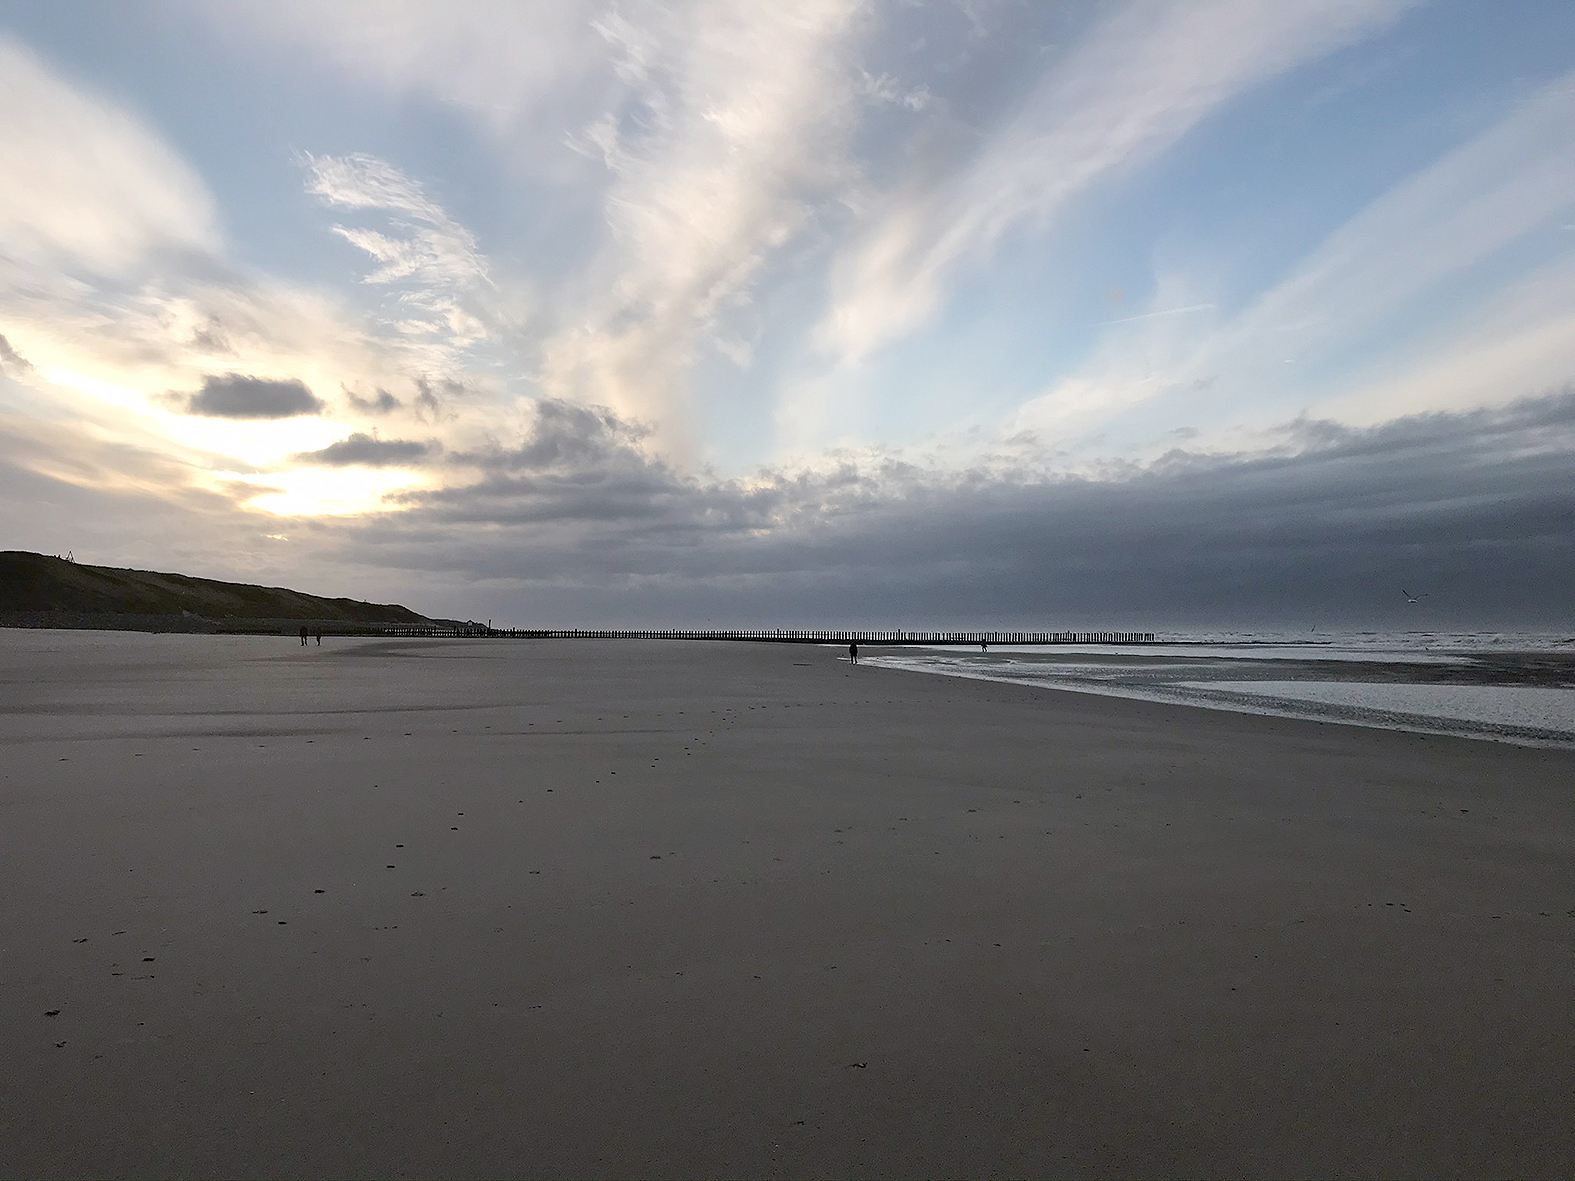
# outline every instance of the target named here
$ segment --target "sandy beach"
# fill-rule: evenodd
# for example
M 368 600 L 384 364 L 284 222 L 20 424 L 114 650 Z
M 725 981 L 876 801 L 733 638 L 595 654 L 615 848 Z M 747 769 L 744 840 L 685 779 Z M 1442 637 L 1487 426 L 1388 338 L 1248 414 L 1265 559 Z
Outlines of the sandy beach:
M 668 642 L 378 641 L 16 632 L 0 634 L 0 1167 L 5 1177 L 954 1176 L 1572 1176 L 1574 1172 L 1575 752 L 1213 711 L 859 666 L 829 648 Z

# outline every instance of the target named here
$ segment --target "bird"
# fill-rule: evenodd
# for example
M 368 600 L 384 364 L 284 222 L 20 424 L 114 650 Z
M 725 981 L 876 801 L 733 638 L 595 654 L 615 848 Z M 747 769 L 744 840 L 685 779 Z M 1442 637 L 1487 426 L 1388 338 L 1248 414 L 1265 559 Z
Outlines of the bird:
M 1417 604 L 1423 598 L 1428 597 L 1427 593 L 1425 592 L 1413 596 L 1410 592 L 1402 588 L 1402 594 L 1405 598 L 1408 604 Z

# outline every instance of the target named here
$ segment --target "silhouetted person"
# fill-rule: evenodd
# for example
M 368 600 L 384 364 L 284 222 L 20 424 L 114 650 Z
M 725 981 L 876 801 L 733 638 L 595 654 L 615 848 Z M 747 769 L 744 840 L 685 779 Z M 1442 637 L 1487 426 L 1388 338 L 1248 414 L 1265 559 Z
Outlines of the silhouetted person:
M 299 634 L 301 646 L 306 646 L 308 642 L 308 629 L 304 626 L 300 628 Z
M 849 646 L 850 662 L 856 666 L 858 659 L 858 645 L 856 641 L 852 641 Z
M 982 654 L 988 652 L 988 645 L 987 640 L 981 639 L 980 644 Z
M 322 640 L 322 631 L 319 629 L 314 633 L 317 646 L 321 646 Z

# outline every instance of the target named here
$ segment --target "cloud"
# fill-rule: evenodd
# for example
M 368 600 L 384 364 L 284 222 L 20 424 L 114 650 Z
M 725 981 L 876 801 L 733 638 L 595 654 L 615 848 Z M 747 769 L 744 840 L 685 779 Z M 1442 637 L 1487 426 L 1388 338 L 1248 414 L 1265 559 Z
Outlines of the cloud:
M 7 523 L 8 544 L 47 553 L 75 549 L 80 559 L 91 561 L 95 554 L 115 553 L 142 566 L 200 572 L 207 564 L 195 552 L 215 542 L 213 553 L 228 547 L 237 526 L 237 498 L 206 465 L 216 457 L 188 448 L 171 449 L 166 440 L 112 414 L 101 413 L 40 381 L 25 390 L 27 414 L 12 413 L 7 380 L 0 376 L 0 502 L 28 506 L 25 512 L 13 513 Z
M 347 593 L 408 602 L 426 611 L 526 623 L 832 625 L 1112 627 L 1416 625 L 1397 588 L 1419 583 L 1429 590 L 1425 626 L 1560 626 L 1566 619 L 1575 559 L 1575 389 L 1488 410 L 1417 415 L 1365 428 L 1305 417 L 1283 423 L 1259 449 L 1213 453 L 1180 446 L 1151 463 L 1113 465 L 1102 473 L 936 469 L 879 458 L 830 460 L 814 470 L 767 470 L 737 481 L 685 475 L 647 451 L 648 432 L 605 410 L 545 402 L 517 437 L 445 458 L 455 484 L 393 494 L 401 512 L 337 520 L 265 517 L 237 507 L 258 489 L 203 490 L 200 469 L 137 448 L 47 438 L 41 427 L 23 440 L 0 418 L 0 496 L 41 507 L 16 542 L 49 552 L 78 544 L 102 561 L 169 565 L 232 578 L 260 562 L 276 583 L 331 582 Z M 291 536 L 289 559 L 265 556 L 267 532 Z M 155 548 L 148 519 L 175 548 Z
M 1377 332 L 1383 319 L 1418 296 L 1506 247 L 1532 230 L 1575 208 L 1575 71 L 1551 81 L 1489 127 L 1378 198 L 1328 238 L 1286 280 L 1260 298 L 1238 326 L 1235 335 L 1246 336 L 1315 319 L 1315 333 L 1351 336 L 1361 324 Z
M 0 290 L 7 284 L 7 270 L 19 266 L 84 268 L 100 274 L 123 275 L 133 271 L 157 251 L 214 250 L 219 239 L 212 199 L 198 176 L 134 116 L 57 76 L 30 50 L 0 33 L 0 175 L 7 179 L 0 187 Z
M 718 347 L 747 362 L 747 352 L 721 327 L 726 315 L 744 305 L 767 260 L 783 252 L 809 224 L 814 207 L 846 186 L 854 174 L 846 153 L 856 99 L 846 59 L 858 6 L 849 0 L 815 0 L 803 4 L 745 8 L 723 3 L 700 3 L 669 11 L 640 6 L 637 19 L 620 11 L 596 24 L 617 52 L 627 93 L 620 105 L 591 120 L 583 138 L 612 172 L 603 207 L 612 239 L 591 270 L 597 289 L 574 318 L 544 344 L 540 381 L 547 394 L 659 421 L 682 420 L 688 409 L 691 367 L 709 348 Z
M 354 387 L 403 388 L 413 372 L 455 368 L 451 333 L 464 327 L 462 309 L 443 321 L 443 349 L 394 328 L 371 326 L 348 302 L 323 291 L 246 272 L 229 262 L 208 192 L 192 168 L 138 118 L 46 67 L 35 55 L 0 34 L 0 197 L 0 319 L 13 352 L 27 356 L 39 378 L 62 382 L 90 400 L 147 415 L 174 406 L 199 417 L 253 419 L 323 409 L 303 391 L 251 391 L 208 383 L 213 373 L 290 374 L 308 388 Z M 376 171 L 348 166 L 324 172 L 324 193 L 352 203 L 351 179 L 377 182 Z M 435 260 L 423 257 L 411 273 L 430 280 L 456 253 Z M 433 216 L 408 188 L 391 194 L 410 208 L 407 217 Z M 172 454 L 199 424 L 189 421 L 169 426 Z M 404 320 L 436 314 L 415 294 Z M 362 413 L 388 414 L 400 408 L 378 399 Z M 196 395 L 145 395 L 139 391 L 195 389 Z M 211 431 L 201 435 L 203 448 L 220 445 Z M 231 443 L 256 443 L 255 431 Z M 290 452 L 314 441 L 296 437 Z M 265 460 L 252 449 L 247 462 Z M 454 227 L 440 225 L 450 241 Z
M 914 112 L 920 112 L 934 105 L 937 100 L 928 87 L 924 85 L 905 87 L 889 74 L 872 75 L 868 71 L 860 70 L 858 90 L 861 95 L 877 104 L 898 106 Z
M 364 397 L 349 389 L 345 390 L 346 399 L 353 408 L 364 414 L 385 415 L 401 407 L 401 403 L 395 396 L 385 389 L 378 388 L 371 397 Z
M 420 184 L 386 161 L 363 153 L 340 157 L 304 155 L 308 192 L 334 208 L 387 215 L 387 230 L 336 225 L 333 232 L 369 255 L 377 265 L 363 282 L 389 288 L 393 295 L 391 327 L 422 351 L 428 367 L 457 365 L 461 352 L 485 340 L 492 329 L 505 319 L 487 265 L 473 234 L 428 197 Z
M 327 6 L 308 0 L 236 0 L 221 12 L 202 2 L 188 5 L 196 18 L 209 20 L 219 33 L 253 46 L 260 35 L 297 56 L 304 54 L 363 84 L 397 95 L 428 97 L 472 112 L 499 136 L 517 136 L 535 114 L 557 108 L 564 90 L 573 91 L 580 77 L 596 62 L 601 46 L 578 0 L 544 0 L 524 6 L 508 0 L 478 0 L 462 5 L 404 0 L 347 0 Z
M 665 519 L 677 524 L 692 496 L 704 495 L 704 485 L 643 450 L 650 429 L 624 420 L 605 407 L 586 407 L 558 399 L 542 399 L 535 404 L 532 422 L 517 445 L 456 453 L 450 457 L 453 465 L 481 469 L 484 477 L 473 483 L 406 493 L 397 498 L 406 506 L 422 506 L 441 519 L 466 522 L 595 520 L 620 529 L 636 521 L 645 527 Z
M 1514 390 L 1558 384 L 1575 376 L 1575 254 L 1566 254 L 1495 292 L 1484 293 L 1466 313 L 1444 318 L 1407 348 L 1361 369 L 1354 379 L 1316 401 L 1320 411 L 1353 423 L 1371 423 L 1395 414 L 1501 404 L 1513 397 Z
M 395 214 L 410 236 L 397 241 L 373 232 L 336 227 L 336 232 L 374 257 L 382 266 L 367 277 L 366 282 L 377 284 L 413 277 L 430 285 L 454 287 L 487 282 L 487 269 L 473 235 L 427 197 L 421 186 L 388 162 L 360 153 L 342 157 L 305 155 L 304 161 L 308 174 L 307 191 L 331 206 L 353 210 L 374 210 Z
M 414 378 L 415 393 L 412 404 L 418 418 L 433 423 L 455 419 L 461 399 L 471 392 L 463 381 L 453 378 L 433 378 L 424 375 Z
M 1559 383 L 1574 374 L 1575 252 L 1568 244 L 1538 244 L 1538 261 L 1480 274 L 1483 264 L 1515 250 L 1575 208 L 1575 75 L 1567 74 L 1541 87 L 1488 127 L 1381 194 L 1332 232 L 1277 282 L 1232 316 L 1128 317 L 1120 330 L 1106 333 L 1080 369 L 1019 409 L 1016 426 L 1066 434 L 1110 418 L 1125 408 L 1190 389 L 1200 379 L 1218 383 L 1229 413 L 1252 401 L 1268 414 L 1282 414 L 1286 402 L 1314 405 L 1347 420 L 1371 423 L 1433 407 L 1458 408 L 1510 400 L 1525 390 Z M 1322 375 L 1316 387 L 1287 371 L 1287 360 Z M 1197 293 L 1159 290 L 1157 300 Z M 1360 368 L 1343 359 L 1366 356 Z
M 1167 614 L 1369 611 L 1367 596 L 1399 569 L 1434 585 L 1429 605 L 1555 615 L 1571 569 L 1568 394 L 1491 411 L 1395 415 L 1504 401 L 1568 376 L 1575 337 L 1575 250 L 1539 229 L 1570 223 L 1575 109 L 1556 86 L 1398 185 L 1259 291 L 1160 266 L 1147 300 L 1085 316 L 1091 323 L 1039 331 L 1087 273 L 1036 276 L 1035 298 L 992 318 L 986 332 L 946 321 L 931 345 L 876 360 L 874 352 L 929 322 L 971 272 L 1141 171 L 1252 88 L 1381 28 L 1402 0 L 1030 5 L 237 3 L 215 18 L 248 41 L 243 83 L 259 97 L 350 83 L 380 90 L 356 127 L 422 110 L 452 141 L 377 136 L 377 154 L 354 151 L 356 130 L 288 111 L 304 188 L 321 205 L 322 241 L 353 245 L 359 259 L 340 293 L 247 271 L 240 258 L 305 267 L 288 218 L 248 218 L 246 247 L 230 255 L 196 173 L 132 114 L 8 47 L 0 90 L 21 116 L 0 126 L 7 175 L 48 182 L 0 190 L 0 392 L 18 503 L 46 503 L 57 481 L 119 526 L 170 487 L 157 531 L 184 512 L 211 536 L 286 533 L 294 569 L 352 571 L 425 607 L 478 615 L 474 601 L 430 604 L 422 586 L 509 594 L 521 613 L 608 620 L 738 619 L 1160 624 Z M 857 447 L 723 479 L 692 459 L 710 446 L 737 473 L 753 455 L 776 398 L 791 423 L 818 377 Z M 1157 238 L 1215 232 L 1210 215 L 1122 225 L 1124 202 L 1062 261 L 1089 273 L 1131 264 Z M 1247 219 L 1280 248 L 1346 215 L 1366 166 L 1285 207 L 1279 188 Z M 1257 151 L 1315 146 L 1329 126 L 1244 117 L 1247 144 L 1209 142 L 1245 206 Z M 1000 413 L 1042 367 L 1083 363 L 997 435 L 984 423 L 921 452 L 883 449 L 960 413 Z M 1156 253 L 1209 260 L 1210 242 L 1161 241 Z M 1297 105 L 1294 85 L 1265 94 L 1264 115 Z M 1089 460 L 1067 430 L 1108 432 Z M 1263 284 L 1260 254 L 1227 279 Z M 98 443 L 131 438 L 164 462 Z M 1512 567 L 1515 585 L 1495 599 L 1491 582 Z M 1479 100 L 1495 83 L 1487 71 L 1469 82 Z
M 897 191 L 875 211 L 861 239 L 839 259 L 832 277 L 832 305 L 818 332 L 832 355 L 854 361 L 919 326 L 939 307 L 958 267 L 985 262 L 1008 231 L 1028 223 L 1043 225 L 1091 186 L 1151 161 L 1238 93 L 1370 33 L 1406 7 L 1404 0 L 1294 0 L 1268 5 L 1251 0 L 1175 1 L 1125 5 L 1091 31 L 1064 60 L 1052 67 L 1015 117 L 987 140 L 971 164 L 942 183 Z
M 31 364 L 16 351 L 4 335 L 0 335 L 0 375 L 6 375 L 19 376 L 32 370 Z
M 1139 314 L 1103 321 L 1100 326 L 1111 326 L 1170 316 L 1186 314 L 1202 311 L 1213 311 L 1217 306 L 1212 303 L 1198 303 L 1185 306 L 1166 308 Z
M 189 395 L 172 394 L 171 399 L 184 413 L 201 416 L 234 419 L 281 419 L 321 413 L 325 405 L 298 379 L 270 379 L 232 373 L 205 377 L 200 391 Z
M 356 431 L 346 438 L 317 451 L 301 453 L 294 457 L 296 462 L 310 466 L 368 466 L 373 467 L 410 465 L 431 455 L 435 449 L 431 443 L 408 440 L 385 440 Z
M 838 621 L 1165 626 L 1191 621 L 1235 624 L 1377 622 L 1405 619 L 1396 588 L 1416 580 L 1432 586 L 1433 622 L 1554 622 L 1564 609 L 1575 552 L 1575 487 L 1567 477 L 1575 445 L 1575 391 L 1565 390 L 1493 410 L 1412 416 L 1365 429 L 1306 417 L 1282 424 L 1270 444 L 1253 451 L 1214 453 L 1177 448 L 1150 464 L 1117 464 L 1103 474 L 949 472 L 890 461 L 830 463 L 818 471 L 765 471 L 746 481 L 687 478 L 642 450 L 642 431 L 607 412 L 549 405 L 515 447 L 451 459 L 485 468 L 471 484 L 405 493 L 399 518 L 352 531 L 344 543 L 363 560 L 513 583 L 530 621 L 608 619 L 694 621 L 708 613 L 765 625 Z
M 248 45 L 287 45 L 365 87 L 444 103 L 478 123 L 509 174 L 555 181 L 551 192 L 532 191 L 544 206 L 543 222 L 571 228 L 563 238 L 535 240 L 522 230 L 497 250 L 527 246 L 545 274 L 499 292 L 486 284 L 502 284 L 471 235 L 423 187 L 388 161 L 364 154 L 305 156 L 310 191 L 336 208 L 387 218 L 391 224 L 340 224 L 335 231 L 374 260 L 366 281 L 388 290 L 386 329 L 404 335 L 414 372 L 455 372 L 468 363 L 500 360 L 551 397 L 609 405 L 657 424 L 670 448 L 692 441 L 695 367 L 715 356 L 747 368 L 754 358 L 747 304 L 771 264 L 801 242 L 819 210 L 857 179 L 847 151 L 862 99 L 848 55 L 870 19 L 862 0 L 818 0 L 792 5 L 739 5 L 721 0 L 631 3 L 589 10 L 577 3 L 455 6 L 436 3 L 331 6 L 285 0 L 232 6 L 219 24 L 226 36 L 245 35 Z M 922 107 L 922 88 L 907 88 L 895 101 Z M 886 93 L 894 83 L 872 74 L 864 91 Z M 582 223 L 585 209 L 600 210 L 600 226 Z
M 639 448 L 649 434 L 649 429 L 624 421 L 605 407 L 589 407 L 546 397 L 535 402 L 533 421 L 521 442 L 515 448 L 494 447 L 457 456 L 457 460 L 490 469 L 511 470 L 569 470 L 578 472 L 614 461 L 643 467 L 651 463 Z

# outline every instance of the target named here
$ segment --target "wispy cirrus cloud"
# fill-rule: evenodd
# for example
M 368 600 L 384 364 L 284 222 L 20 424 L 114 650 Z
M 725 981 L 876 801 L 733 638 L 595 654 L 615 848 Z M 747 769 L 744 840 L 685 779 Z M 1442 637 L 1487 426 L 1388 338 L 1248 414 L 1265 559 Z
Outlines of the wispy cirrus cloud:
M 1395 414 L 1501 405 L 1516 399 L 1525 391 L 1557 388 L 1575 378 L 1575 251 L 1570 251 L 1480 299 L 1424 337 L 1421 343 L 1361 369 L 1343 387 L 1310 401 L 1318 411 L 1354 424 L 1369 424 Z
M 661 4 L 638 1 L 602 8 L 555 2 L 519 8 L 403 3 L 390 10 L 294 3 L 242 6 L 240 25 L 330 62 L 364 86 L 437 100 L 471 116 L 515 170 L 569 180 L 601 213 L 601 228 L 573 270 L 540 295 L 540 318 L 520 334 L 519 354 L 548 395 L 608 405 L 658 421 L 669 445 L 694 435 L 691 379 L 696 362 L 718 355 L 747 367 L 753 354 L 750 333 L 734 324 L 769 265 L 811 228 L 816 211 L 858 178 L 848 150 L 860 103 L 895 102 L 913 110 L 926 106 L 926 91 L 858 71 L 850 58 L 871 11 L 859 0 L 818 0 L 792 5 L 738 4 L 714 0 Z M 430 202 L 390 176 L 368 174 L 311 180 L 329 201 L 346 194 L 368 211 L 380 208 L 423 228 L 415 235 L 339 230 L 379 262 L 372 278 L 411 282 L 426 236 L 440 226 Z M 337 160 L 339 172 L 377 172 L 371 161 Z
M 262 37 L 374 89 L 401 96 L 419 96 L 472 112 L 494 135 L 517 138 L 547 111 L 560 111 L 566 95 L 601 61 L 603 48 L 590 20 L 597 11 L 573 0 L 544 0 L 526 5 L 507 0 L 477 0 L 461 5 L 419 0 L 347 0 L 327 6 L 311 0 L 235 0 L 221 12 L 204 3 L 189 5 L 196 17 L 210 21 L 215 31 L 238 42 Z
M 617 10 L 596 25 L 612 46 L 626 91 L 620 107 L 595 118 L 578 141 L 593 148 L 612 174 L 603 205 L 611 238 L 589 271 L 596 286 L 577 319 L 545 342 L 541 381 L 548 394 L 665 420 L 685 412 L 689 373 L 697 357 L 711 348 L 747 365 L 749 342 L 725 336 L 724 314 L 744 304 L 768 259 L 786 249 L 807 226 L 815 208 L 856 175 L 847 152 L 856 99 L 847 57 L 857 26 L 858 6 L 850 0 L 819 0 L 791 6 L 740 7 L 707 1 L 670 10 L 642 4 L 632 14 Z
M 420 338 L 438 364 L 454 362 L 454 353 L 485 340 L 500 317 L 496 289 L 474 235 L 428 196 L 421 185 L 388 162 L 364 153 L 338 157 L 306 154 L 302 161 L 307 173 L 306 191 L 335 209 L 387 215 L 386 229 L 336 225 L 333 232 L 369 255 L 377 266 L 363 281 L 393 290 L 393 329 L 404 336 Z
M 1575 314 L 1575 243 L 1554 233 L 1557 223 L 1575 215 L 1575 73 L 1568 73 L 1527 96 L 1493 124 L 1383 195 L 1333 234 L 1287 278 L 1259 298 L 1218 340 L 1208 342 L 1197 364 L 1205 368 L 1224 355 L 1251 356 L 1267 346 L 1274 355 L 1306 358 L 1371 347 L 1388 335 L 1400 348 L 1376 350 L 1383 359 L 1356 371 L 1345 390 L 1333 389 L 1315 401 L 1368 422 L 1424 409 L 1508 402 L 1532 389 L 1561 383 L 1575 373 L 1575 336 L 1552 366 L 1515 364 L 1513 355 L 1547 354 L 1535 340 Z M 1512 348 L 1502 353 L 1496 387 L 1474 382 L 1453 392 L 1433 381 L 1423 400 L 1374 399 L 1367 387 L 1421 366 L 1447 370 L 1457 355 L 1481 349 L 1489 333 L 1501 344 L 1524 335 L 1530 351 Z M 1482 267 L 1542 234 L 1539 264 L 1511 266 L 1498 276 L 1479 274 Z M 1441 301 L 1453 310 L 1417 315 L 1424 300 Z
M 1334 230 L 1280 278 L 1233 315 L 1215 306 L 1175 320 L 1152 314 L 1125 318 L 1104 334 L 1079 369 L 1021 407 L 1012 426 L 1069 439 L 1138 404 L 1181 398 L 1207 383 L 1213 415 L 1230 421 L 1255 415 L 1261 422 L 1298 405 L 1366 424 L 1432 408 L 1504 403 L 1575 377 L 1575 242 L 1559 236 L 1555 227 L 1575 213 L 1575 75 L 1564 75 L 1520 100 L 1495 121 L 1414 174 L 1402 179 Z M 1540 260 L 1483 274 L 1483 267 L 1536 239 L 1541 234 Z M 1161 283 L 1153 298 L 1163 305 L 1179 294 Z
M 8 178 L 0 187 L 0 288 L 18 282 L 20 267 L 60 268 L 114 276 L 132 275 L 155 251 L 212 250 L 219 240 L 216 209 L 207 188 L 193 170 L 137 117 L 87 89 L 64 81 L 27 48 L 0 32 L 0 175 Z
M 1092 29 L 1065 59 L 1052 66 L 1015 116 L 992 134 L 969 165 L 940 184 L 895 193 L 875 209 L 863 233 L 838 261 L 833 273 L 830 306 L 818 332 L 822 344 L 833 356 L 854 361 L 922 325 L 938 308 L 959 268 L 985 263 L 1005 235 L 1024 224 L 1044 224 L 1094 185 L 1150 161 L 1241 92 L 1376 30 L 1408 6 L 1407 0 L 1292 0 L 1270 5 L 1238 0 L 1204 4 L 1175 0 L 1167 3 L 1126 5 Z

